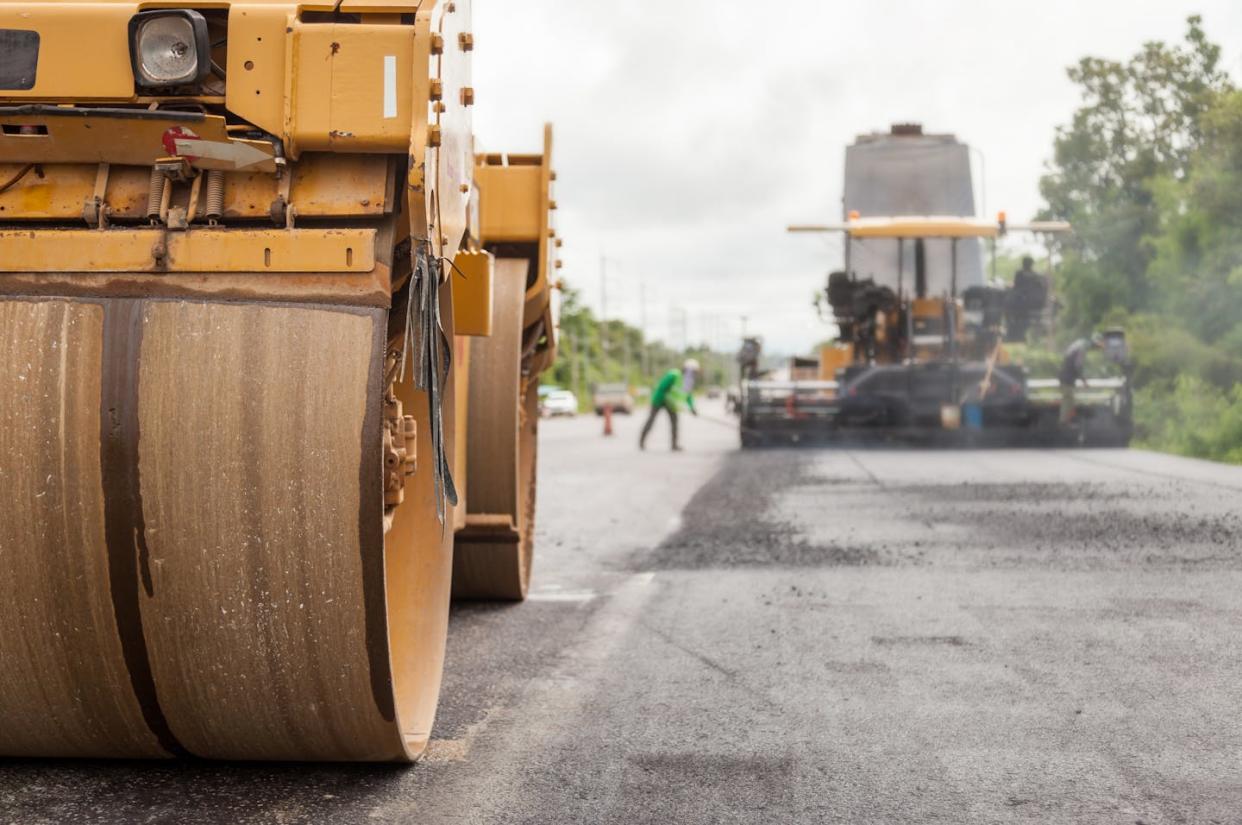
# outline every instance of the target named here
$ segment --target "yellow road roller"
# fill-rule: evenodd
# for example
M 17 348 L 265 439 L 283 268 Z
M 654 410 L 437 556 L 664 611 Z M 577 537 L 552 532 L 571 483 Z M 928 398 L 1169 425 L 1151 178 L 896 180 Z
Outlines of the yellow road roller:
M 0 755 L 400 761 L 418 758 L 428 742 L 439 691 L 450 594 L 520 598 L 528 583 L 534 444 L 527 390 L 555 349 L 548 297 L 550 170 L 543 171 L 540 237 L 488 235 L 489 195 L 473 180 L 470 0 L 234 0 L 181 7 L 163 2 L 0 0 L 0 459 L 0 720 Z
M 468 420 L 465 424 L 467 452 L 466 504 L 454 554 L 453 591 L 456 598 L 521 599 L 527 594 L 531 572 L 535 506 L 539 375 L 555 358 L 555 321 L 550 280 L 559 264 L 555 253 L 561 242 L 551 221 L 554 212 L 551 126 L 545 126 L 542 154 L 479 154 L 474 176 L 479 190 L 478 239 L 483 248 L 495 257 L 494 319 L 490 337 L 470 342 Z

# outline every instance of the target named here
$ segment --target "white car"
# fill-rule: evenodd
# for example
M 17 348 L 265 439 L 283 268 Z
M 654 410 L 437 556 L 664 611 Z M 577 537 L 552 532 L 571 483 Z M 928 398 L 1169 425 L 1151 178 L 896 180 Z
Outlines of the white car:
M 541 409 L 544 417 L 549 417 L 562 415 L 572 417 L 578 413 L 578 400 L 573 392 L 566 390 L 556 390 L 547 394 L 542 400 Z

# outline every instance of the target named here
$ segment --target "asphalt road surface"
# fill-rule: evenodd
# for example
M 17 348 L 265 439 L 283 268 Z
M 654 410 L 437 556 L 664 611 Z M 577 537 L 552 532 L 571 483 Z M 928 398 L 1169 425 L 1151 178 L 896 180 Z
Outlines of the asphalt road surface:
M 0 761 L 0 821 L 27 823 L 676 823 L 974 822 L 1199 823 L 1242 821 L 1242 469 L 1128 451 L 735 450 L 736 433 L 706 419 L 686 422 L 685 453 L 668 453 L 666 431 L 658 428 L 646 454 L 635 449 L 638 420 L 618 419 L 616 438 L 603 439 L 597 418 L 585 417 L 544 424 L 535 591 L 524 605 L 460 605 L 453 610 L 445 688 L 434 742 L 425 761 L 412 767 Z

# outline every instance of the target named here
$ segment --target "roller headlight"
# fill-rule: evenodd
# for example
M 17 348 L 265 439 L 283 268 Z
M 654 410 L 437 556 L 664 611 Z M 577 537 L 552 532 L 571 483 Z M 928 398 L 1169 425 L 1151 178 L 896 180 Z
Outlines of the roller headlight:
M 132 60 L 136 82 L 139 86 L 148 88 L 196 85 L 205 79 L 210 69 L 210 52 L 206 20 L 200 13 L 190 10 L 160 10 L 139 13 L 131 19 L 130 27 Z

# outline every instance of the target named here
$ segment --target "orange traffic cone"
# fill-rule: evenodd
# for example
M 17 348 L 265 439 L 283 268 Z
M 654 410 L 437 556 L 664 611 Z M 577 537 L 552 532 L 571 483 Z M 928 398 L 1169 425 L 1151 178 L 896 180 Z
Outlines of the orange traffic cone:
M 604 431 L 604 436 L 613 436 L 612 417 L 612 407 L 610 404 L 606 404 L 603 409 Z

